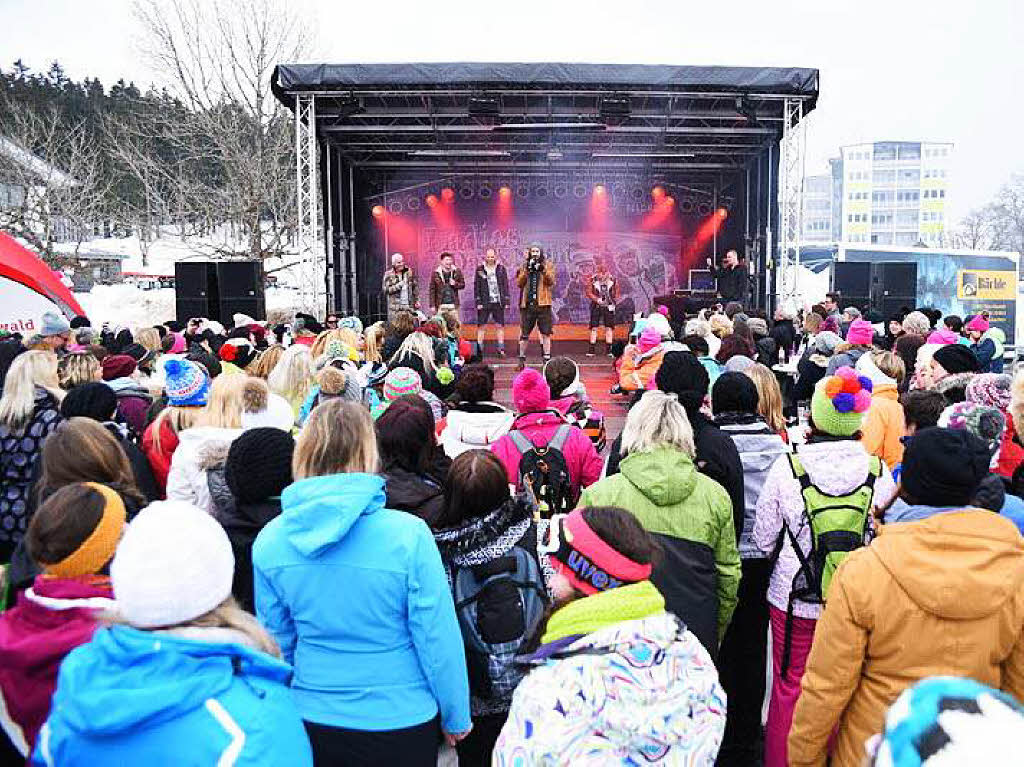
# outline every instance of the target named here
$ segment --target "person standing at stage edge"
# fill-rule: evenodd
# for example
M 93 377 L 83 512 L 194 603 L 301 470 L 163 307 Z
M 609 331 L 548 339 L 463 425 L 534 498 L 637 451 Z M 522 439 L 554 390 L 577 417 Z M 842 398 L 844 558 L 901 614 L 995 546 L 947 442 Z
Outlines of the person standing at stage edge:
M 462 271 L 454 265 L 454 259 L 451 253 L 443 252 L 440 256 L 440 264 L 432 274 L 430 288 L 430 305 L 435 315 L 444 310 L 454 310 L 457 314 L 459 310 L 459 291 L 465 288 L 465 280 Z
M 404 256 L 400 253 L 396 253 L 391 256 L 391 268 L 386 271 L 383 278 L 383 291 L 387 297 L 387 316 L 389 322 L 393 322 L 398 312 L 404 310 L 416 310 L 420 307 L 417 288 L 417 279 L 413 270 L 407 267 L 404 262 Z
M 483 354 L 486 325 L 489 319 L 495 322 L 499 357 L 505 357 L 504 330 L 505 310 L 509 305 L 509 282 L 506 268 L 498 262 L 495 248 L 488 248 L 485 253 L 483 263 L 477 267 L 474 277 L 474 294 L 477 311 L 477 341 L 481 355 Z
M 596 261 L 596 270 L 587 284 L 586 293 L 590 303 L 590 332 L 587 356 L 591 357 L 595 355 L 598 327 L 603 325 L 605 329 L 605 351 L 610 358 L 612 354 L 611 349 L 614 333 L 616 304 L 619 297 L 618 284 L 602 258 Z
M 735 301 L 746 306 L 748 295 L 749 279 L 745 262 L 741 262 L 736 250 L 731 249 L 724 256 L 721 268 L 715 268 L 713 258 L 706 259 L 712 276 L 717 280 L 717 290 L 722 299 L 727 302 Z
M 524 369 L 526 364 L 526 351 L 530 335 L 534 327 L 539 330 L 545 364 L 551 358 L 551 336 L 553 327 L 552 300 L 555 278 L 554 264 L 546 260 L 544 253 L 539 244 L 531 244 L 528 249 L 525 264 L 519 267 L 516 277 L 517 284 L 521 290 L 521 333 L 519 347 L 519 370 Z

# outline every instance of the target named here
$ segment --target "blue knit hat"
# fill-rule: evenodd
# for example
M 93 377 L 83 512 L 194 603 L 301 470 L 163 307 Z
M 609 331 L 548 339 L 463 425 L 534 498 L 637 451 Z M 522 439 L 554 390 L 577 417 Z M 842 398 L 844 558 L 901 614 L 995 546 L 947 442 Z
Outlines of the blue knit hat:
M 210 379 L 206 372 L 197 364 L 188 360 L 170 357 L 164 361 L 164 366 L 166 377 L 165 389 L 169 400 L 169 405 L 179 407 L 201 407 L 207 404 L 210 388 Z

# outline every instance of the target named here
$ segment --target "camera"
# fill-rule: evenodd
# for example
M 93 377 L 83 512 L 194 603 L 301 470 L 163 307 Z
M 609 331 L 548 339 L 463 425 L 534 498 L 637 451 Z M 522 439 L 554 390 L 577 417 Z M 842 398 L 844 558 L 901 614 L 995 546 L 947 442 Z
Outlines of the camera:
M 527 259 L 526 267 L 528 271 L 532 271 L 534 272 L 542 270 L 544 265 L 544 258 L 543 254 L 539 255 L 534 255 L 528 254 Z

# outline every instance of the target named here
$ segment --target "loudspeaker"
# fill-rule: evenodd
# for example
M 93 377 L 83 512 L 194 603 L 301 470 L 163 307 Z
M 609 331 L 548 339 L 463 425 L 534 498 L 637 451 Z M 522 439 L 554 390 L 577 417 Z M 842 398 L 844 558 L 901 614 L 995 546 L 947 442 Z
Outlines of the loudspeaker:
M 220 295 L 220 322 L 231 323 L 234 313 L 243 313 L 257 320 L 265 319 L 265 293 L 262 263 L 258 261 L 234 261 L 217 263 L 217 279 Z
M 886 317 L 896 314 L 904 307 L 916 307 L 917 279 L 917 262 L 886 262 L 875 264 L 872 279 L 872 303 Z
M 219 295 L 217 287 L 217 279 L 216 264 L 209 262 L 188 261 L 175 263 L 176 316 L 179 321 L 184 322 L 193 317 L 204 317 L 219 320 Z
M 853 305 L 852 298 L 857 297 L 862 297 L 866 300 L 871 291 L 871 280 L 872 264 L 867 262 L 838 261 L 833 263 L 832 280 L 832 290 L 841 294 L 844 306 Z
M 183 322 L 193 317 L 205 317 L 230 325 L 234 313 L 244 313 L 257 320 L 265 319 L 265 295 L 262 262 L 254 261 L 194 262 L 175 263 L 176 311 L 178 320 Z

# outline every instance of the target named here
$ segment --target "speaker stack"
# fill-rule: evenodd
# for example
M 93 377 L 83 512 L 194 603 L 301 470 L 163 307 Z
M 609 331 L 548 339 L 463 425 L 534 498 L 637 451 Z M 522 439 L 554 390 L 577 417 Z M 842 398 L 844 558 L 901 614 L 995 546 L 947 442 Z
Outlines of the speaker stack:
M 233 261 L 211 262 L 188 261 L 175 263 L 176 314 L 178 320 L 183 322 L 193 317 L 203 317 L 229 324 L 234 313 L 242 313 L 258 320 L 265 319 L 266 312 L 263 267 L 260 261 Z

